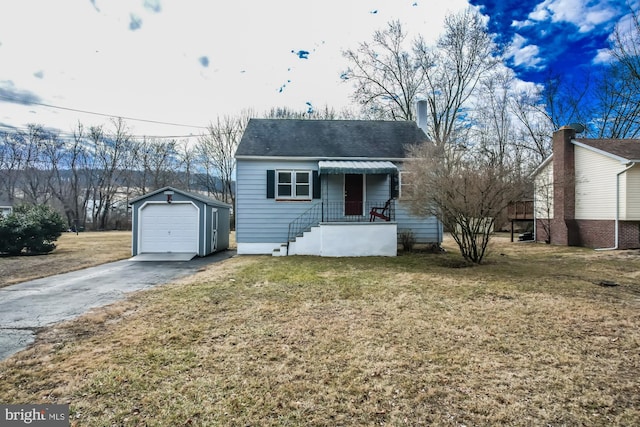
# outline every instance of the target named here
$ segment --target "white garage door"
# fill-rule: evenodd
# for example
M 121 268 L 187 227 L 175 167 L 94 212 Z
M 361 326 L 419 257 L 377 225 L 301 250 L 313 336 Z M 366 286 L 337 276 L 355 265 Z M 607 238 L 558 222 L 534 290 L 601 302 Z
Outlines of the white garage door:
M 171 204 L 149 204 L 142 208 L 140 212 L 139 224 L 140 230 L 139 253 L 198 253 L 199 231 L 198 210 L 192 203 L 173 203 Z

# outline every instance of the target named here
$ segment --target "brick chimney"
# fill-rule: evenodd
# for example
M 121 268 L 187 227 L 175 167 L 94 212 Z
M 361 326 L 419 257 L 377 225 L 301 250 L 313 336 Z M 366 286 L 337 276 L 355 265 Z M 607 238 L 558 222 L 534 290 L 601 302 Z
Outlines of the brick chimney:
M 554 193 L 554 217 L 551 223 L 551 243 L 562 245 L 580 245 L 579 233 L 575 217 L 575 167 L 574 146 L 571 141 L 576 137 L 576 130 L 569 126 L 564 126 L 553 133 L 553 159 Z

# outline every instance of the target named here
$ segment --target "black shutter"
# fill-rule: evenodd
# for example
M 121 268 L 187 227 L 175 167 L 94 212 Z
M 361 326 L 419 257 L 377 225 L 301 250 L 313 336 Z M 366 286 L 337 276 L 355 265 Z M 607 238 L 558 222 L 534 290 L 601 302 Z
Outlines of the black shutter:
M 399 194 L 399 180 L 398 173 L 391 173 L 390 176 L 391 186 L 390 191 L 391 189 L 391 198 L 396 199 L 398 198 Z
M 320 178 L 318 170 L 314 170 L 313 173 L 312 185 L 313 187 L 313 199 L 320 199 L 321 197 L 321 193 Z
M 267 189 L 266 194 L 266 198 L 270 199 L 274 199 L 275 197 L 275 170 L 267 170 L 266 183 Z

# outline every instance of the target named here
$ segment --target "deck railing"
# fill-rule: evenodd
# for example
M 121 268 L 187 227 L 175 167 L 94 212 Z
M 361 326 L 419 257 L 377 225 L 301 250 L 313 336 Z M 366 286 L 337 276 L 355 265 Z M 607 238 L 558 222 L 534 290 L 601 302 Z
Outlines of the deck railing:
M 348 202 L 340 201 L 324 201 L 317 203 L 289 224 L 288 241 L 292 241 L 313 226 L 317 225 L 321 222 L 368 222 L 372 219 L 370 215 L 370 211 L 375 207 L 381 210 L 385 205 L 387 201 Z M 391 222 L 395 220 L 395 205 L 393 199 L 385 213 Z M 377 222 L 384 222 L 378 217 L 374 217 L 373 220 Z

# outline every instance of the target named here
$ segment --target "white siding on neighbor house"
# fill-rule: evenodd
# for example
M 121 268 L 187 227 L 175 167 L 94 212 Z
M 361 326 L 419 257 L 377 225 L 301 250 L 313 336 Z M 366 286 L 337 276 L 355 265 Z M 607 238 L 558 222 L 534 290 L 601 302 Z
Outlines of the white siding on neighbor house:
M 546 219 L 553 218 L 554 213 L 553 192 L 553 161 L 551 161 L 541 169 L 535 177 L 534 182 L 534 216 L 538 219 Z
M 608 220 L 616 219 L 616 174 L 626 167 L 619 161 L 579 146 L 575 146 L 575 168 L 576 172 L 575 183 L 575 219 Z M 620 197 L 621 209 L 624 204 L 624 197 Z M 622 177 L 620 183 L 624 186 Z M 619 194 L 624 195 L 623 190 Z
M 630 221 L 640 220 L 640 165 L 636 164 L 636 165 L 624 173 L 620 177 L 620 194 L 624 196 L 621 198 L 621 206 L 620 219 Z

